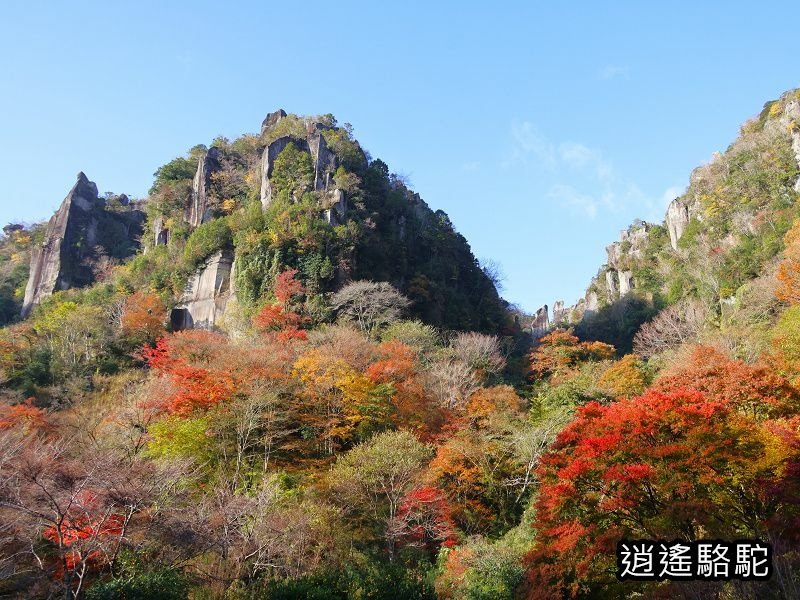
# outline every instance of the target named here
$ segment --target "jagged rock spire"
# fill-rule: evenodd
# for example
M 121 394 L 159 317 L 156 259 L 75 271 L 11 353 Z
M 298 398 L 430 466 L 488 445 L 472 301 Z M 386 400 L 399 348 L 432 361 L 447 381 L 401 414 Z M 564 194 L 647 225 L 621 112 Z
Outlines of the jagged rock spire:
M 117 251 L 120 257 L 125 253 L 123 248 L 104 248 L 104 236 L 111 231 L 110 239 L 118 240 L 127 236 L 133 248 L 138 242 L 144 215 L 141 211 L 127 203 L 122 203 L 128 211 L 122 214 L 106 210 L 105 201 L 98 197 L 98 187 L 81 171 L 76 182 L 46 226 L 42 244 L 31 251 L 30 270 L 21 313 L 23 317 L 27 316 L 36 305 L 56 291 L 88 285 L 94 281 L 93 266 L 97 257 Z
M 198 167 L 192 185 L 192 190 L 189 204 L 187 208 L 185 219 L 193 229 L 211 218 L 209 207 L 209 188 L 211 181 L 211 176 L 220 169 L 219 151 L 216 147 L 212 147 L 198 159 Z
M 86 241 L 82 248 L 94 246 L 97 222 L 89 219 L 88 223 L 84 223 L 88 215 L 95 207 L 98 201 L 98 191 L 95 184 L 81 171 L 77 176 L 77 181 L 65 198 L 58 210 L 48 222 L 42 246 L 33 249 L 31 256 L 30 271 L 22 307 L 22 317 L 27 316 L 35 305 L 58 289 L 65 289 L 70 286 L 74 269 L 65 268 L 64 261 L 72 258 L 79 262 L 81 249 L 70 243 L 71 238 L 77 236 L 80 230 L 84 230 Z

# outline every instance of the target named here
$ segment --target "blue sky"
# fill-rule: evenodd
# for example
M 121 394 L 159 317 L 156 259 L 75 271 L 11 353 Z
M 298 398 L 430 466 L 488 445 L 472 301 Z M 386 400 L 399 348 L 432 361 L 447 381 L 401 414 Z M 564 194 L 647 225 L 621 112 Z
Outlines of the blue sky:
M 686 186 L 690 171 L 733 140 L 741 123 L 784 90 L 800 86 L 796 24 L 800 15 L 798 2 L 745 3 L 731 2 L 612 3 L 464 2 L 326 2 L 13 2 L 0 5 L 0 180 L 0 222 L 45 220 L 56 209 L 81 169 L 104 190 L 144 196 L 157 167 L 199 143 L 256 131 L 266 113 L 281 107 L 298 114 L 332 113 L 352 125 L 364 148 L 404 176 L 432 207 L 444 209 L 480 258 L 499 261 L 506 276 L 504 296 L 530 310 L 557 299 L 576 300 L 605 258 L 604 248 L 636 217 L 661 221 L 666 203 Z

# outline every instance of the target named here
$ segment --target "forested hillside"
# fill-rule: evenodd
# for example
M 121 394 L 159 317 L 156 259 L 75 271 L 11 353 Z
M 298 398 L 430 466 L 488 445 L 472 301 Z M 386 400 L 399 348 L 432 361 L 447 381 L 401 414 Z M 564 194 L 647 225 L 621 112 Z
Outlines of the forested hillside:
M 607 248 L 608 259 L 576 308 L 583 318 L 577 332 L 588 338 L 601 339 L 629 350 L 641 323 L 666 306 L 681 305 L 666 314 L 685 313 L 695 320 L 716 327 L 736 356 L 752 360 L 763 347 L 762 318 L 776 307 L 768 305 L 777 301 L 767 288 L 774 285 L 778 256 L 784 245 L 784 238 L 800 212 L 796 203 L 800 170 L 800 101 L 797 92 L 788 92 L 777 100 L 766 103 L 761 113 L 742 125 L 739 137 L 723 153 L 715 153 L 710 162 L 693 171 L 686 191 L 669 205 L 663 224 L 636 222 Z M 644 329 L 635 348 L 640 355 L 648 356 L 662 347 L 651 348 L 646 334 L 652 327 Z
M 693 172 L 687 190 L 669 206 L 664 224 L 635 223 L 608 250 L 608 258 L 581 302 L 557 315 L 550 331 L 526 331 L 527 317 L 500 299 L 490 269 L 483 269 L 445 213 L 433 210 L 379 159 L 372 158 L 331 115 L 303 118 L 280 111 L 268 114 L 259 133 L 197 146 L 158 169 L 147 198 L 101 195 L 83 173 L 47 225 L 8 224 L 0 243 L 0 596 L 14 598 L 372 598 L 784 598 L 800 596 L 800 192 L 800 93 L 794 90 L 767 104 L 726 151 Z M 772 544 L 775 572 L 769 581 L 619 581 L 614 551 L 620 539 L 759 539 Z

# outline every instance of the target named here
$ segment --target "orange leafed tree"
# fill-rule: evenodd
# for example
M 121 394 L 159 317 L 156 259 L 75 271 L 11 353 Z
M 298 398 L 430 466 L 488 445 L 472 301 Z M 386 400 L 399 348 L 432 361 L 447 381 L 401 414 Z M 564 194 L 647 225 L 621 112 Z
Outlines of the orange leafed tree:
M 785 247 L 783 254 L 783 260 L 778 267 L 777 276 L 779 283 L 776 293 L 776 297 L 785 302 L 792 304 L 796 304 L 800 303 L 800 220 L 796 220 L 784 237 Z
M 500 385 L 481 389 L 471 396 L 466 407 L 466 411 L 469 422 L 479 427 L 485 424 L 495 416 L 504 415 L 520 416 L 522 412 L 522 401 L 512 387 L 507 385 Z
M 542 337 L 536 347 L 529 356 L 530 364 L 530 377 L 535 379 L 547 377 L 562 381 L 569 378 L 575 367 L 582 362 L 608 360 L 614 358 L 615 350 L 613 346 L 600 342 L 582 342 L 573 334 L 572 330 L 557 329 Z
M 124 336 L 132 338 L 141 343 L 153 341 L 163 334 L 166 317 L 166 308 L 160 297 L 155 294 L 137 291 L 124 300 L 120 322 L 120 326 Z
M 390 408 L 389 400 L 383 392 L 388 392 L 392 389 L 377 384 L 342 360 L 319 349 L 312 349 L 299 356 L 292 369 L 292 376 L 303 384 L 302 394 L 305 406 L 302 417 L 307 425 L 318 432 L 317 440 L 323 453 L 328 455 L 354 441 L 359 429 L 388 424 Z
M 36 407 L 33 403 L 33 398 L 28 398 L 25 402 L 13 405 L 0 406 L 0 430 L 11 429 L 20 429 L 25 433 L 44 430 L 50 428 L 50 424 L 43 409 Z
M 645 376 L 641 368 L 639 359 L 636 355 L 628 354 L 605 370 L 599 380 L 600 386 L 606 389 L 615 397 L 629 397 L 642 393 L 646 387 L 647 381 Z
M 729 404 L 738 410 L 756 418 L 794 414 L 800 407 L 800 393 L 784 378 L 776 374 L 764 365 L 752 365 L 730 358 L 718 349 L 707 346 L 696 346 L 687 363 L 675 365 L 654 382 L 654 389 L 666 392 L 678 390 L 694 390 L 702 392 L 709 400 Z
M 377 349 L 380 358 L 368 366 L 364 375 L 377 385 L 383 384 L 392 386 L 391 405 L 391 420 L 396 427 L 414 430 L 422 439 L 429 440 L 440 428 L 444 420 L 443 410 L 427 396 L 425 387 L 418 369 L 416 352 L 410 346 L 395 340 L 381 343 Z
M 306 339 L 306 334 L 301 327 L 308 321 L 307 317 L 292 309 L 292 302 L 296 297 L 305 293 L 305 289 L 302 283 L 296 278 L 298 271 L 293 268 L 282 272 L 276 277 L 274 292 L 277 303 L 265 305 L 256 315 L 253 320 L 253 325 L 260 331 L 266 333 L 274 333 L 280 341 L 287 341 L 293 339 Z
M 461 529 L 470 534 L 490 532 L 511 525 L 516 519 L 516 503 L 514 494 L 506 484 L 508 480 L 518 473 L 519 468 L 508 451 L 507 447 L 483 432 L 468 427 L 459 431 L 444 444 L 438 447 L 435 457 L 430 463 L 428 475 L 432 484 L 446 493 L 451 507 L 451 516 Z
M 799 500 L 796 493 L 778 494 L 795 475 L 787 466 L 796 465 L 800 452 L 796 432 L 770 424 L 758 422 L 736 410 L 733 404 L 689 389 L 667 393 L 649 391 L 640 397 L 622 400 L 605 406 L 593 402 L 577 409 L 577 417 L 559 435 L 537 470 L 541 484 L 536 507 L 537 543 L 529 559 L 529 598 L 573 598 L 580 589 L 603 589 L 609 597 L 616 597 L 615 548 L 619 539 L 675 539 L 759 537 L 774 535 L 776 539 L 793 530 L 779 525 L 769 534 L 764 528 L 777 514 L 784 523 L 797 519 Z
M 228 342 L 223 336 L 200 330 L 190 330 L 167 337 L 159 338 L 154 348 L 146 347 L 141 352 L 149 366 L 170 379 L 173 384 L 171 393 L 165 398 L 157 399 L 161 407 L 168 412 L 186 415 L 196 409 L 207 409 L 231 397 L 236 389 L 236 373 L 226 368 L 227 363 L 225 350 Z

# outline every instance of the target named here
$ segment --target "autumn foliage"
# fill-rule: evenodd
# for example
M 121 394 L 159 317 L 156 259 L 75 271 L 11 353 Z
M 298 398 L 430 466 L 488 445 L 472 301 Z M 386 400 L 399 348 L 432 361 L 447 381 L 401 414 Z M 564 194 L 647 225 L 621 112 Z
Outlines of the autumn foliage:
M 735 409 L 757 418 L 795 414 L 800 406 L 800 392 L 785 379 L 763 364 L 749 364 L 730 358 L 720 350 L 707 346 L 695 346 L 687 362 L 676 365 L 662 374 L 654 384 L 655 389 L 663 391 L 682 389 L 700 391 L 709 400 L 731 405 Z
M 153 341 L 163 334 L 166 317 L 166 308 L 160 297 L 154 294 L 138 291 L 124 299 L 120 321 L 120 325 L 123 335 L 141 343 Z
M 223 367 L 224 362 L 218 350 L 225 345 L 220 337 L 208 332 L 191 330 L 159 339 L 153 348 L 145 347 L 142 352 L 150 367 L 166 376 L 172 384 L 172 391 L 158 401 L 164 410 L 171 413 L 186 414 L 197 409 L 207 409 L 231 397 L 236 387 L 236 374 Z
M 636 395 L 643 392 L 647 383 L 647 378 L 643 370 L 642 365 L 639 359 L 636 355 L 629 354 L 623 357 L 603 372 L 599 380 L 599 385 L 607 389 L 613 397 L 627 397 Z
M 471 395 L 462 411 L 451 413 L 439 439 L 439 445 L 428 469 L 427 480 L 432 486 L 443 491 L 448 500 L 450 518 L 459 529 L 470 534 L 484 534 L 501 530 L 516 519 L 523 506 L 520 501 L 524 494 L 524 461 L 518 452 L 522 443 L 515 426 L 524 415 L 524 402 L 512 387 L 505 384 L 478 389 Z
M 430 439 L 444 423 L 447 413 L 431 400 L 427 393 L 415 350 L 409 346 L 397 341 L 389 341 L 377 345 L 378 358 L 368 366 L 364 372 L 365 376 L 377 385 L 388 385 L 393 390 L 392 399 L 392 408 L 389 417 L 393 424 L 411 429 L 424 439 Z
M 796 220 L 792 226 L 786 234 L 784 238 L 785 247 L 782 261 L 778 267 L 777 278 L 779 282 L 779 286 L 776 291 L 776 297 L 781 300 L 790 304 L 796 304 L 800 303 L 800 220 Z
M 608 574 L 614 572 L 614 546 L 620 538 L 674 539 L 758 537 L 766 535 L 765 525 L 778 514 L 797 514 L 797 496 L 777 496 L 774 491 L 785 487 L 786 467 L 796 463 L 800 449 L 796 432 L 778 423 L 757 423 L 737 411 L 733 403 L 695 391 L 683 390 L 671 392 L 649 391 L 642 396 L 604 406 L 593 402 L 578 409 L 577 418 L 560 433 L 551 451 L 542 459 L 539 474 L 542 483 L 537 508 L 538 541 L 530 556 L 530 598 L 553 598 L 576 595 L 588 583 L 610 582 Z
M 257 313 L 253 320 L 253 325 L 261 332 L 270 332 L 275 334 L 279 340 L 284 341 L 292 339 L 306 339 L 306 334 L 301 327 L 309 320 L 291 308 L 293 299 L 306 292 L 302 283 L 296 279 L 297 270 L 289 269 L 279 274 L 276 278 L 274 292 L 277 302 L 273 304 L 267 304 Z
M 582 342 L 569 330 L 557 329 L 540 339 L 535 349 L 530 353 L 530 377 L 536 379 L 550 377 L 555 381 L 559 381 L 569 378 L 575 367 L 584 362 L 607 360 L 612 359 L 615 354 L 614 347 L 599 341 Z
M 36 407 L 33 403 L 33 398 L 29 398 L 24 402 L 19 404 L 0 406 L 0 430 L 14 429 L 18 429 L 25 433 L 33 431 L 41 431 L 49 428 L 50 424 L 43 409 Z
M 434 553 L 441 546 L 450 547 L 455 546 L 457 542 L 456 527 L 450 516 L 451 510 L 446 496 L 441 490 L 430 486 L 422 486 L 409 491 L 400 501 L 394 524 L 399 545 L 407 545 L 420 546 Z
M 95 491 L 84 489 L 75 495 L 73 502 L 64 516 L 57 524 L 49 525 L 43 529 L 42 534 L 45 539 L 66 549 L 63 555 L 63 562 L 56 570 L 57 576 L 63 576 L 64 572 L 73 570 L 82 562 L 97 568 L 110 559 L 109 555 L 103 551 L 100 539 L 105 538 L 115 539 L 123 534 L 125 523 L 125 515 L 117 513 L 109 513 L 101 504 Z M 81 548 L 81 542 L 90 542 L 99 541 L 88 551 Z
M 466 412 L 469 422 L 478 427 L 485 426 L 491 419 L 500 415 L 521 415 L 523 408 L 522 400 L 512 387 L 507 385 L 501 385 L 480 389 L 471 396 L 466 407 Z

